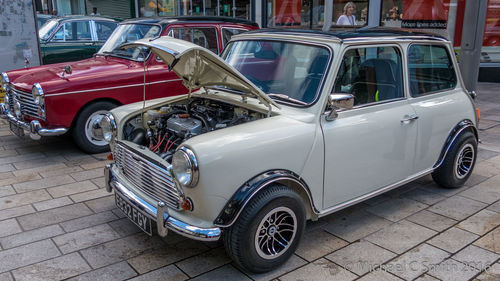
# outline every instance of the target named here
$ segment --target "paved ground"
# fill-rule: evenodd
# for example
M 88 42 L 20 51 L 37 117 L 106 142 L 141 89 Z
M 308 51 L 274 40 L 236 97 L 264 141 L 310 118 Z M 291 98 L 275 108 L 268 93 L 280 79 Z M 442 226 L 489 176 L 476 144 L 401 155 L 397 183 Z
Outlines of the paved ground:
M 309 224 L 301 246 L 285 266 L 265 275 L 253 275 L 236 269 L 220 244 L 210 244 L 187 240 L 171 234 L 166 242 L 156 237 L 150 238 L 142 233 L 115 208 L 113 198 L 103 188 L 103 167 L 106 163 L 105 155 L 84 155 L 66 138 L 49 138 L 40 143 L 12 136 L 4 119 L 0 125 L 0 280 L 60 280 L 70 278 L 77 280 L 183 280 L 191 278 L 195 280 L 349 280 L 360 278 L 364 280 L 470 280 L 500 280 L 500 101 L 499 84 L 480 84 L 478 103 L 482 110 L 481 133 L 482 143 L 475 171 L 465 187 L 455 190 L 440 189 L 427 176 L 394 191 Z

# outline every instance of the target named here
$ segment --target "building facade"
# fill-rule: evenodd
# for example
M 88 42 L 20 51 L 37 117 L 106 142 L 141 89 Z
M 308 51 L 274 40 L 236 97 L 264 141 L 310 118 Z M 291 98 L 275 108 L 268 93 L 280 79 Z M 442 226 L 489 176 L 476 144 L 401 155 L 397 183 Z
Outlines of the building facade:
M 368 26 L 378 26 L 401 27 L 421 31 L 431 32 L 440 34 L 451 40 L 459 54 L 462 38 L 462 30 L 466 0 L 35 0 L 37 10 L 41 12 L 56 9 L 59 15 L 74 14 L 90 14 L 95 6 L 100 15 L 118 18 L 189 15 L 196 16 L 224 16 L 242 18 L 256 21 L 261 27 L 315 29 L 326 30 L 345 28 L 344 24 L 348 23 L 357 27 Z M 488 0 L 488 5 L 481 54 L 481 67 L 500 67 L 500 0 Z M 355 5 L 351 15 L 347 16 L 346 6 L 349 2 Z M 342 17 L 348 21 L 338 20 Z

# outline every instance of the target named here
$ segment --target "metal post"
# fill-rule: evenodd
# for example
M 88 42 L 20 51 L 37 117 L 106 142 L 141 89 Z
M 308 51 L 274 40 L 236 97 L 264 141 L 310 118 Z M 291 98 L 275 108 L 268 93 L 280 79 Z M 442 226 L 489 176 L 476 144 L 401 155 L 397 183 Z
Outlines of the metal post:
M 468 0 L 466 3 L 462 33 L 462 38 L 460 54 L 460 68 L 465 85 L 468 91 L 475 91 L 476 89 L 479 71 L 480 56 L 484 32 L 484 31 L 488 0 Z
M 368 15 L 368 21 L 367 26 L 371 27 L 380 26 L 381 10 L 382 5 L 381 0 L 371 0 L 370 2 L 369 0 Z
M 254 18 L 255 22 L 260 26 L 258 27 L 263 27 L 263 18 L 264 14 L 263 11 L 263 7 L 265 4 L 263 5 L 263 4 L 265 0 L 256 0 L 254 1 L 255 5 L 255 16 Z
M 324 10 L 324 23 L 322 31 L 326 31 L 330 30 L 331 24 L 332 26 L 333 10 L 333 2 L 334 0 L 330 1 L 326 1 L 325 3 Z
M 217 16 L 220 16 L 220 0 L 217 0 Z

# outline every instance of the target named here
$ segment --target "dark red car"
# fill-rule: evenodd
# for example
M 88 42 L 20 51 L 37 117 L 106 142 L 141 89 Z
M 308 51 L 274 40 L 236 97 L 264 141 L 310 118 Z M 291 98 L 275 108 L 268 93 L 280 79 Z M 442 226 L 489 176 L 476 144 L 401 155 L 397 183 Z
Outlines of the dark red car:
M 150 99 L 188 92 L 174 72 L 170 72 L 164 64 L 146 48 L 122 49 L 122 45 L 139 39 L 163 36 L 170 36 L 190 41 L 219 54 L 232 35 L 259 28 L 257 24 L 249 21 L 231 18 L 215 17 L 170 17 L 168 18 L 152 18 L 134 19 L 121 22 L 97 54 L 92 58 L 75 62 L 55 64 L 11 71 L 2 73 L 2 86 L 6 91 L 5 102 L 0 105 L 0 116 L 8 120 L 12 131 L 19 136 L 24 136 L 24 130 L 28 131 L 32 139 L 38 139 L 42 136 L 52 136 L 64 134 L 69 131 L 80 148 L 88 153 L 96 153 L 106 151 L 108 146 L 101 136 L 93 133 L 92 127 L 97 125 L 102 115 L 113 107 L 143 100 L 143 95 Z

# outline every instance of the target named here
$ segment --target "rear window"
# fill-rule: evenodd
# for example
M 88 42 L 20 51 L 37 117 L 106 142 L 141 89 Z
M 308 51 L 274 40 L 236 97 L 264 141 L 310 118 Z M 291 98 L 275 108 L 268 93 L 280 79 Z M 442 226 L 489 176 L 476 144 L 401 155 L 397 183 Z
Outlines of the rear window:
M 412 97 L 416 97 L 449 89 L 455 88 L 457 81 L 456 73 L 450 56 L 446 47 L 445 46 L 431 45 L 418 45 L 417 44 L 409 46 L 408 59 L 410 79 L 410 88 Z
M 215 53 L 218 54 L 218 49 L 216 29 L 211 27 L 203 28 L 181 27 L 183 28 L 173 28 L 169 31 L 168 36 L 188 41 L 200 46 L 206 48 Z

